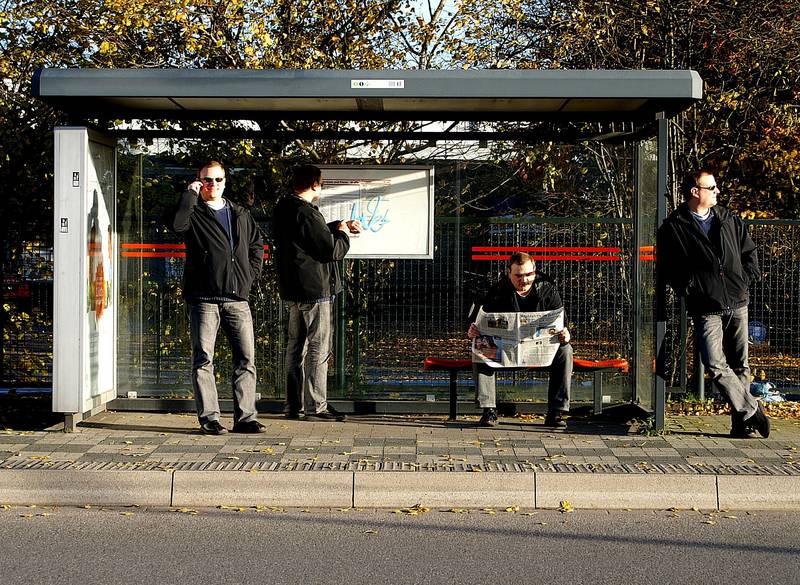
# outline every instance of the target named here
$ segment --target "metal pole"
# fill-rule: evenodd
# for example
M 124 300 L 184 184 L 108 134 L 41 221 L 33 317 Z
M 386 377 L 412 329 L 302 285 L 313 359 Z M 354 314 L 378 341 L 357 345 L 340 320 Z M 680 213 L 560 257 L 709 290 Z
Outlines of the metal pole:
M 680 307 L 679 305 L 680 320 L 679 324 L 680 330 L 680 342 L 683 346 L 680 354 L 679 369 L 679 382 L 681 389 L 684 394 L 688 392 L 687 352 L 688 346 L 688 322 L 686 312 L 685 301 L 685 297 L 680 297 Z
M 658 116 L 658 164 L 656 197 L 657 201 L 657 207 L 656 228 L 660 226 L 666 217 L 666 199 L 668 195 L 668 163 L 669 159 L 668 126 L 668 121 L 661 112 Z M 655 386 L 655 427 L 658 431 L 665 427 L 665 409 L 666 395 L 665 380 L 660 376 L 654 374 L 653 378 Z M 654 334 L 655 344 L 654 348 L 656 355 L 664 343 L 666 328 L 664 317 L 659 315 L 659 308 L 658 303 L 665 301 L 665 295 L 655 294 L 656 305 L 654 308 L 656 317 L 654 324 L 655 330 Z
M 354 275 L 353 280 L 355 284 L 354 293 L 354 306 L 352 310 L 353 322 L 353 350 L 352 354 L 353 366 L 353 374 L 350 386 L 354 392 L 360 387 L 361 378 L 360 365 L 360 311 L 361 301 L 360 296 L 361 288 L 360 284 L 361 280 L 361 262 L 359 258 L 354 261 Z
M 705 385 L 704 380 L 705 370 L 700 351 L 698 350 L 695 357 L 695 381 L 698 398 L 701 402 L 705 400 Z
M 632 207 L 633 211 L 631 269 L 631 287 L 632 321 L 633 325 L 631 355 L 629 377 L 631 385 L 631 401 L 637 404 L 640 400 L 638 382 L 641 337 L 640 332 L 641 302 L 640 295 L 641 291 L 640 262 L 639 256 L 640 242 L 640 232 L 639 221 L 641 202 L 643 157 L 641 144 L 637 143 L 634 153 L 634 186 Z
M 346 324 L 345 315 L 345 310 L 346 280 L 344 277 L 345 262 L 343 260 L 339 262 L 339 270 L 341 277 L 343 289 L 341 293 L 337 295 L 336 299 L 335 312 L 336 325 L 335 332 L 335 373 L 334 386 L 336 390 L 340 392 L 344 390 L 345 348 L 345 328 Z

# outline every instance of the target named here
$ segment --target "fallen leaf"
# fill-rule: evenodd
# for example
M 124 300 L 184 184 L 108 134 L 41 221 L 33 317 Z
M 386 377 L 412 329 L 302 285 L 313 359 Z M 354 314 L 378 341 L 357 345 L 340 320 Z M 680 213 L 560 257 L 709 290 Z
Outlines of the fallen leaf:
M 570 502 L 566 500 L 562 500 L 560 503 L 560 506 L 558 510 L 563 513 L 570 513 L 574 512 L 574 509 Z
M 377 530 L 369 529 L 363 532 L 366 534 L 373 535 L 378 534 L 378 532 Z
M 414 516 L 426 513 L 431 509 L 418 503 L 413 506 L 408 508 L 401 508 L 399 512 L 408 515 Z

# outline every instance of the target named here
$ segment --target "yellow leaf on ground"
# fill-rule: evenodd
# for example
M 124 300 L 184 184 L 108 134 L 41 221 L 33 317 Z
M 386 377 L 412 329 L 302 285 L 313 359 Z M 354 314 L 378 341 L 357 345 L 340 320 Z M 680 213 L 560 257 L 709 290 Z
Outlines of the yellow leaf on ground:
M 562 500 L 560 503 L 560 506 L 558 510 L 563 513 L 570 513 L 574 512 L 574 509 L 570 502 L 566 500 Z

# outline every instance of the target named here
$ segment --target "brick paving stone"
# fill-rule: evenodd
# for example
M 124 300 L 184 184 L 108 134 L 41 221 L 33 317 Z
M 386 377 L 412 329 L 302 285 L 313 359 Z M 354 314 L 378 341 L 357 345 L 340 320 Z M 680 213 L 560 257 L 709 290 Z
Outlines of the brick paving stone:
M 46 468 L 79 465 L 103 469 L 117 464 L 134 469 L 179 463 L 193 469 L 213 464 L 224 470 L 245 464 L 263 469 L 381 469 L 383 464 L 406 470 L 425 469 L 441 472 L 481 465 L 485 471 L 506 469 L 531 471 L 534 466 L 571 473 L 681 473 L 800 474 L 800 425 L 792 421 L 775 421 L 770 439 L 733 440 L 728 435 L 729 417 L 695 417 L 669 421 L 672 433 L 652 438 L 626 434 L 627 426 L 572 420 L 566 432 L 547 429 L 538 424 L 505 419 L 500 426 L 490 429 L 475 426 L 476 419 L 450 424 L 442 417 L 353 416 L 346 424 L 288 421 L 275 415 L 261 415 L 268 432 L 257 436 L 231 434 L 219 437 L 200 435 L 193 415 L 103 413 L 73 434 L 49 431 L 0 433 L 0 463 L 3 467 Z M 223 417 L 222 423 L 230 427 L 230 417 Z M 137 423 L 147 428 L 135 430 Z

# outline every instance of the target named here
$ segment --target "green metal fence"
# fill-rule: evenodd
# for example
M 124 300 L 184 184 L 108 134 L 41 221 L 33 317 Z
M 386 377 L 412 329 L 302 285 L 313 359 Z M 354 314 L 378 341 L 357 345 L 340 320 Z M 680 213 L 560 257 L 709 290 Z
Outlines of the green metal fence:
M 503 276 L 503 261 L 477 259 L 476 247 L 532 247 L 556 250 L 542 253 L 537 267 L 554 279 L 563 296 L 577 356 L 585 358 L 630 357 L 634 326 L 631 280 L 632 250 L 632 225 L 629 220 L 613 218 L 496 218 L 438 217 L 435 225 L 435 260 L 346 260 L 347 288 L 342 317 L 345 329 L 343 385 L 336 387 L 333 367 L 331 396 L 413 399 L 442 394 L 447 381 L 443 375 L 421 371 L 424 357 L 467 357 L 468 347 L 465 335 L 467 311 L 491 280 Z M 119 391 L 136 390 L 140 395 L 189 394 L 189 363 L 188 322 L 180 295 L 182 258 L 120 258 Z M 780 389 L 794 393 L 800 384 L 800 221 L 750 220 L 748 226 L 758 247 L 764 278 L 752 288 L 751 319 L 751 364 L 755 377 L 773 382 Z M 50 385 L 52 338 L 52 248 L 45 242 L 26 241 L 6 247 L 4 258 L 3 386 Z M 282 397 L 285 311 L 277 296 L 274 271 L 270 260 L 252 301 L 257 339 L 259 390 L 263 396 Z M 690 320 L 682 338 L 678 306 L 673 304 L 668 324 L 667 354 L 669 386 L 691 390 L 694 355 Z M 500 395 L 509 398 L 544 398 L 544 384 L 529 384 L 525 374 L 501 376 Z M 227 344 L 220 337 L 217 375 L 224 394 L 229 373 Z M 614 400 L 630 399 L 630 384 L 623 376 L 607 385 Z M 144 236 L 162 242 L 175 241 L 156 227 Z M 588 381 L 576 380 L 576 396 L 580 398 Z

